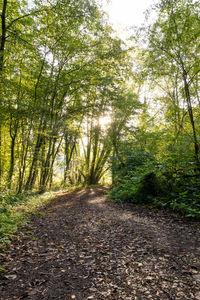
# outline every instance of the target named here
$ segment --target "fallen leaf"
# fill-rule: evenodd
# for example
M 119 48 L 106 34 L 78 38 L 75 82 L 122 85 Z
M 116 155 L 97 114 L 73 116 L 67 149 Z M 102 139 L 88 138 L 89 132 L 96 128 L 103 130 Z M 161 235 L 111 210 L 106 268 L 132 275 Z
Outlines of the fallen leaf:
M 200 274 L 196 274 L 192 276 L 194 277 L 196 281 L 200 282 Z
M 5 273 L 6 271 L 6 269 L 2 267 L 0 267 L 0 273 Z
M 200 292 L 198 292 L 195 296 L 197 300 L 200 300 Z
M 5 278 L 13 280 L 17 278 L 17 275 L 5 275 Z

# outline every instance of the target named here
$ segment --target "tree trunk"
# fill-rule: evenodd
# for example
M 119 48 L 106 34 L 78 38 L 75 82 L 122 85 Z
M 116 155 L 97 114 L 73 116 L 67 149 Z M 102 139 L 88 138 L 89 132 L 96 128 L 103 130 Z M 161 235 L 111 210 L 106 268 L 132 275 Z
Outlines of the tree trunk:
M 3 70 L 4 58 L 4 54 L 6 38 L 6 12 L 7 4 L 7 0 L 4 0 L 3 3 L 3 7 L 1 17 L 1 26 L 2 32 L 0 44 L 0 75 L 2 75 Z
M 22 157 L 22 167 L 20 168 L 19 175 L 18 191 L 17 193 L 20 194 L 22 191 L 23 184 L 24 178 L 26 167 L 26 161 L 28 153 L 28 143 L 27 143 L 25 151 L 23 148 Z
M 11 187 L 12 179 L 14 168 L 14 160 L 15 162 L 14 155 L 14 151 L 15 145 L 16 135 L 15 135 L 10 139 L 12 139 L 11 142 L 11 146 L 10 161 L 10 167 L 8 177 L 8 189 L 12 188 Z
M 4 54 L 6 38 L 6 16 L 7 0 L 4 0 L 3 3 L 3 7 L 1 17 L 1 29 L 2 35 L 1 33 L 0 48 L 0 93 L 2 96 L 3 82 L 3 72 L 4 58 Z M 2 169 L 2 116 L 1 111 L 2 99 L 0 98 L 0 189 L 1 191 L 1 187 Z
M 39 186 L 40 191 L 44 191 L 46 187 L 46 180 L 48 176 L 50 169 L 50 160 L 53 153 L 51 152 L 53 152 L 52 147 L 53 149 L 53 141 L 54 143 L 53 139 L 55 138 L 50 137 L 49 145 L 48 150 L 45 161 L 44 166 L 43 166 L 41 174 L 40 187 Z
M 11 187 L 13 173 L 14 169 L 15 159 L 14 151 L 15 147 L 15 143 L 17 135 L 18 127 L 18 121 L 15 120 L 14 123 L 14 132 L 12 135 L 12 119 L 11 117 L 10 130 L 11 144 L 10 161 L 10 167 L 8 177 L 8 189 L 12 188 Z
M 190 121 L 190 122 L 192 126 L 193 135 L 194 149 L 194 153 L 196 165 L 196 169 L 198 170 L 198 173 L 200 173 L 200 169 L 199 154 L 199 146 L 198 144 L 196 131 L 194 119 L 192 106 L 191 101 L 189 86 L 187 80 L 187 74 L 185 71 L 183 74 L 184 87 L 186 98 L 187 105 Z
M 71 150 L 69 146 L 68 135 L 65 135 L 65 158 L 64 175 L 64 185 L 66 184 L 67 176 L 68 170 L 69 172 L 70 163 L 72 159 L 72 156 L 76 147 L 76 136 L 75 139 L 73 142 L 73 145 L 71 145 Z
M 26 183 L 25 190 L 33 189 L 32 188 L 35 181 L 37 172 L 36 171 L 38 158 L 39 152 L 43 142 L 43 136 L 40 134 L 38 134 L 37 140 L 33 156 L 32 164 L 31 165 L 28 178 Z

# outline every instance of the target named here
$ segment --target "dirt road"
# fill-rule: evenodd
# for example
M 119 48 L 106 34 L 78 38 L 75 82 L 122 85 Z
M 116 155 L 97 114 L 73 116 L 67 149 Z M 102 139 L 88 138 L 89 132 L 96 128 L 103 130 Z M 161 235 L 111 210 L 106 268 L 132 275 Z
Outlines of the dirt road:
M 82 300 L 91 299 L 95 300 L 106 299 L 144 300 L 148 299 L 159 300 L 171 299 L 178 300 L 187 300 L 200 299 L 200 223 L 195 221 L 189 221 L 169 212 L 128 204 L 122 206 L 114 203 L 105 196 L 105 188 L 89 188 L 75 191 L 57 196 L 47 207 L 43 208 L 21 232 L 11 248 L 2 253 L 0 263 L 8 270 L 0 277 L 0 299 L 27 299 L 38 300 L 43 299 Z

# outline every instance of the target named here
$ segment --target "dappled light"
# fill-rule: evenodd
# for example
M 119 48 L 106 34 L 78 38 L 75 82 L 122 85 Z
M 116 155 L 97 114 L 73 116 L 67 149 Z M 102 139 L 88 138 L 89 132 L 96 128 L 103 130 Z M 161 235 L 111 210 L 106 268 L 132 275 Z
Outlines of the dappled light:
M 99 118 L 99 123 L 103 130 L 107 129 L 112 121 L 111 117 L 109 116 L 103 116 Z
M 0 300 L 21 299 L 40 300 L 44 299 L 79 300 L 200 300 L 199 238 L 200 224 L 200 17 L 200 1 L 186 0 L 80 0 L 46 0 L 42 1 L 2 0 L 0 4 L 0 235 Z M 115 16 L 120 12 L 119 18 L 128 28 L 121 24 L 118 32 Z M 104 9 L 112 10 L 107 14 Z
M 168 294 L 179 300 L 180 295 L 194 300 L 198 290 L 196 283 L 196 269 L 199 261 L 195 255 L 196 245 L 199 241 L 196 223 L 182 220 L 179 216 L 171 216 L 170 213 L 154 211 L 150 208 L 124 204 L 124 207 L 107 199 L 104 187 L 79 190 L 59 196 L 44 208 L 40 209 L 40 216 L 24 227 L 21 234 L 20 239 L 16 240 L 11 248 L 2 253 L 1 260 L 10 272 L 1 276 L 0 282 L 5 284 L 0 285 L 1 298 L 3 299 L 27 296 L 38 300 L 42 296 L 45 300 L 57 297 L 79 299 L 103 299 L 107 297 L 113 299 L 130 299 L 134 296 L 140 299 L 149 295 L 155 299 L 168 299 Z M 187 238 L 192 235 L 192 239 Z
M 104 197 L 98 197 L 98 200 L 97 198 L 88 200 L 88 202 L 89 204 L 100 205 L 102 204 L 103 205 L 106 200 L 106 198 Z

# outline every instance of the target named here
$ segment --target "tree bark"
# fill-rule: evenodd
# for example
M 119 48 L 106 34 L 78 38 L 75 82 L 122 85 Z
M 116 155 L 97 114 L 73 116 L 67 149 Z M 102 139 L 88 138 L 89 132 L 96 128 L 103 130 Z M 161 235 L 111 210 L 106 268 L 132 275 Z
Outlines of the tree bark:
M 2 94 L 3 82 L 2 82 L 4 58 L 4 54 L 6 38 L 6 14 L 7 4 L 7 0 L 4 0 L 3 3 L 3 7 L 1 17 L 1 29 L 2 33 L 0 43 L 0 94 Z M 0 97 L 0 190 L 1 188 L 2 170 L 2 117 L 1 108 L 2 100 Z
M 14 151 L 15 147 L 15 143 L 17 135 L 18 127 L 18 121 L 15 121 L 14 130 L 14 134 L 12 134 L 12 127 L 11 129 L 12 124 L 10 124 L 10 128 L 11 144 L 10 161 L 10 167 L 8 177 L 8 189 L 12 188 L 11 187 L 13 173 L 14 169 L 15 159 Z
M 35 147 L 32 163 L 30 169 L 28 178 L 26 183 L 25 190 L 33 189 L 32 188 L 35 181 L 37 171 L 36 173 L 36 171 L 38 158 L 39 152 L 43 142 L 43 136 L 40 134 L 38 134 L 37 141 Z
M 4 0 L 3 5 L 3 7 L 1 17 L 1 22 L 2 32 L 0 44 L 0 74 L 2 74 L 4 61 L 4 54 L 6 38 L 6 12 L 7 4 L 7 0 Z
M 185 93 L 187 105 L 190 121 L 192 128 L 193 135 L 194 149 L 194 153 L 196 165 L 196 169 L 198 170 L 198 173 L 200 173 L 200 169 L 199 154 L 199 146 L 198 144 L 196 131 L 194 119 L 192 106 L 191 101 L 189 86 L 187 80 L 187 73 L 185 72 L 183 72 L 183 76 L 184 86 Z

